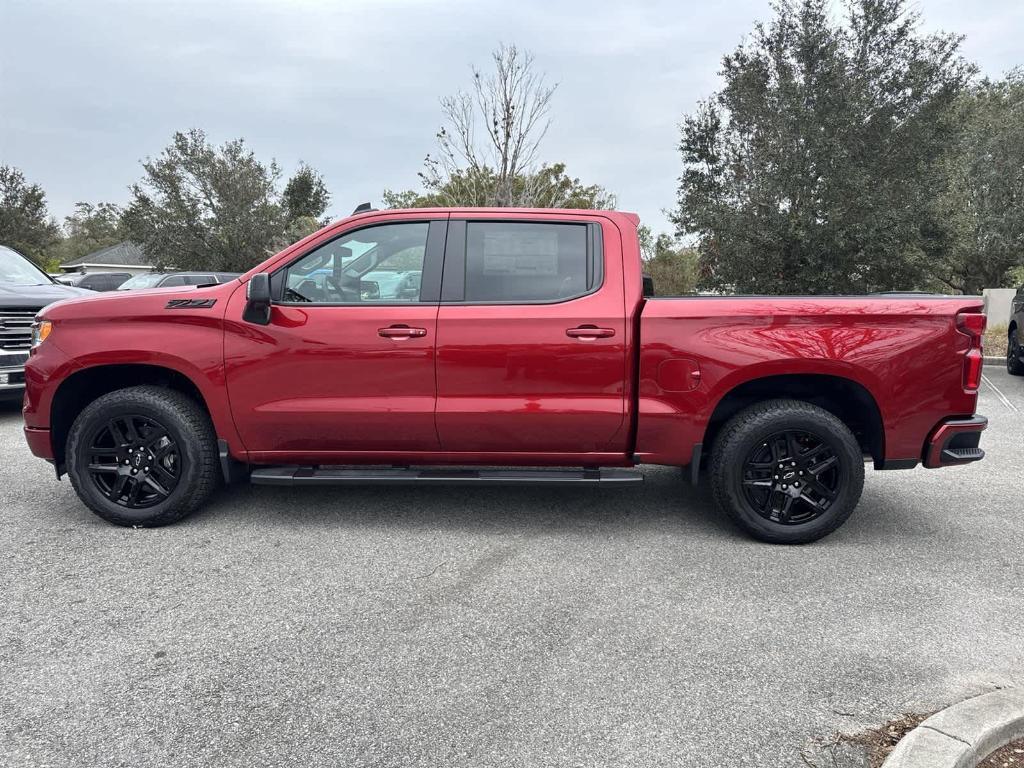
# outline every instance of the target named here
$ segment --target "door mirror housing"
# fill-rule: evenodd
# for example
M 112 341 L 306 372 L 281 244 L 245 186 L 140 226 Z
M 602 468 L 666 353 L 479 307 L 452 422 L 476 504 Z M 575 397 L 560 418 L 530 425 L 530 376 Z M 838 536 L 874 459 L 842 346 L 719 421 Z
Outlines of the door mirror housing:
M 269 324 L 271 315 L 271 303 L 270 276 L 266 273 L 258 273 L 251 278 L 247 285 L 247 301 L 243 314 L 243 320 L 255 324 L 265 325 Z

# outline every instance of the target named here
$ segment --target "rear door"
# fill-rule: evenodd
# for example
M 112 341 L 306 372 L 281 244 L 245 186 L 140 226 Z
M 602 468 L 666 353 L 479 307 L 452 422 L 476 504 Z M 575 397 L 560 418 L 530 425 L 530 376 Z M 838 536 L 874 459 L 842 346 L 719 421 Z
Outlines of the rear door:
M 442 450 L 460 453 L 573 454 L 624 450 L 626 442 L 625 416 L 626 334 L 620 235 L 614 224 L 599 217 L 512 213 L 498 218 L 482 212 L 453 215 L 449 224 L 438 325 L 436 422 Z

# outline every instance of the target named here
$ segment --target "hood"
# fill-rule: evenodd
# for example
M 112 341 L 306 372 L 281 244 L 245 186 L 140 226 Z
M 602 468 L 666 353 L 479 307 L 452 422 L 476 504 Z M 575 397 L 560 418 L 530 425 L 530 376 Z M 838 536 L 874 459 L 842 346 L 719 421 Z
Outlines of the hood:
M 39 309 L 59 300 L 89 296 L 95 296 L 96 292 L 85 289 L 53 283 L 37 285 L 19 285 L 7 283 L 0 283 L 0 307 L 12 308 L 16 307 Z

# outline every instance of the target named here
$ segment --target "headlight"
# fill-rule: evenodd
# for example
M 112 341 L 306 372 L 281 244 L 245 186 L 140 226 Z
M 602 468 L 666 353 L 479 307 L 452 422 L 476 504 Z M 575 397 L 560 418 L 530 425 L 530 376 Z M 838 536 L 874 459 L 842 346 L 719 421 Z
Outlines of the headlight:
M 41 320 L 36 322 L 32 325 L 31 340 L 31 345 L 33 348 L 45 341 L 52 331 L 52 321 Z

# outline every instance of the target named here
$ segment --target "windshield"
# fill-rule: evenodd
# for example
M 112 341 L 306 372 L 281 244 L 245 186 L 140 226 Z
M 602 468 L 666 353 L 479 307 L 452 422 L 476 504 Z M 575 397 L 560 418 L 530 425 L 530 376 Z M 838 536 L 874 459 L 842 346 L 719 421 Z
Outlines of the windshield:
M 126 290 L 156 287 L 166 275 L 159 273 L 150 273 L 136 276 L 128 280 L 119 286 L 118 290 Z
M 25 257 L 13 250 L 4 246 L 0 246 L 0 283 L 19 285 L 43 285 L 53 283 L 50 278 Z

